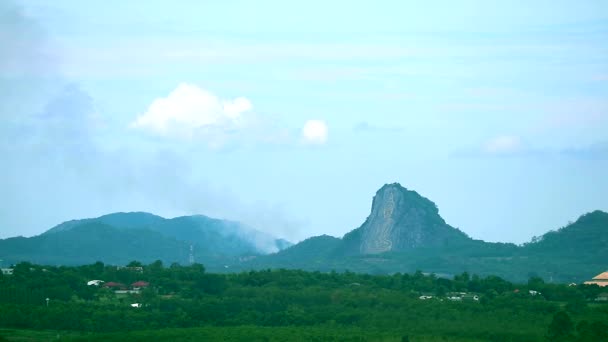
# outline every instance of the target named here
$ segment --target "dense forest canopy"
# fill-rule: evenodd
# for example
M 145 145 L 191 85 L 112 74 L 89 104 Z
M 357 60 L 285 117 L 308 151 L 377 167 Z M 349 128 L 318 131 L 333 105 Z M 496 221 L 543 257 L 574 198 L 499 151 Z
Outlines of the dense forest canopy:
M 135 261 L 124 267 L 109 266 L 100 262 L 76 267 L 57 267 L 21 263 L 14 266 L 12 275 L 0 275 L 0 328 L 9 329 L 59 330 L 74 339 L 95 340 L 145 339 L 151 336 L 179 340 L 179 328 L 189 328 L 181 332 L 209 338 L 239 340 L 239 334 L 250 334 L 264 340 L 280 340 L 290 334 L 310 334 L 310 338 L 344 340 L 369 339 L 443 341 L 543 341 L 551 334 L 568 337 L 570 341 L 589 341 L 589 337 L 605 338 L 608 331 L 608 306 L 597 300 L 607 291 L 597 286 L 553 284 L 535 276 L 524 283 L 513 283 L 496 276 L 481 277 L 465 273 L 449 278 L 418 272 L 412 274 L 374 275 L 345 272 L 308 272 L 297 270 L 264 270 L 230 274 L 209 274 L 202 265 L 181 266 L 177 264 L 164 265 L 160 260 L 147 265 Z M 93 280 L 102 280 L 96 285 L 86 285 Z M 562 331 L 567 320 L 571 327 Z

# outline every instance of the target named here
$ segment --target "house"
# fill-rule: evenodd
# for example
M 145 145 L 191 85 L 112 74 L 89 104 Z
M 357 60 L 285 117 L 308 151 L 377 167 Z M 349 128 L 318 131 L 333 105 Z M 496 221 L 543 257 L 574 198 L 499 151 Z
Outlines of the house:
M 606 271 L 594 277 L 592 280 L 583 282 L 586 285 L 597 285 L 601 287 L 605 287 L 608 286 L 608 271 Z
M 115 290 L 114 293 L 120 295 L 134 294 L 138 294 L 140 293 L 139 290 Z
M 125 285 L 121 283 L 112 282 L 108 282 L 104 284 L 103 287 L 107 288 L 116 289 L 125 289 L 126 287 Z
M 536 296 L 541 294 L 540 292 L 533 290 L 529 290 L 529 294 L 532 296 Z
M 135 290 L 139 290 L 141 289 L 149 286 L 149 283 L 144 281 L 139 281 L 132 284 L 131 285 L 132 289 Z
M 423 295 L 419 297 L 419 299 L 424 300 L 432 299 L 434 297 L 430 295 Z
M 1 271 L 3 275 L 13 275 L 13 271 L 15 271 L 11 268 L 2 268 Z
M 142 306 L 142 304 L 140 303 L 133 303 L 129 306 L 136 308 L 141 308 Z
M 446 294 L 446 298 L 451 301 L 464 301 L 462 300 L 469 301 L 478 301 L 480 297 L 476 294 L 463 292 L 450 292 Z
M 99 286 L 103 283 L 105 282 L 102 280 L 91 280 L 87 282 L 87 285 L 90 286 Z
M 461 297 L 463 301 L 464 300 L 475 301 L 479 301 L 479 296 L 475 294 L 466 294 Z

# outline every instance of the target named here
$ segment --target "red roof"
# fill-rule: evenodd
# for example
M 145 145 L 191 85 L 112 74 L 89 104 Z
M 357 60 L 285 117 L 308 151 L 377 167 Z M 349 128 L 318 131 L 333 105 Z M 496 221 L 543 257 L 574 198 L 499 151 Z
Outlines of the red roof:
M 125 285 L 121 283 L 112 282 L 108 282 L 104 284 L 104 287 L 125 287 Z
M 140 281 L 136 282 L 130 285 L 133 287 L 145 287 L 149 286 L 149 283 L 144 281 Z

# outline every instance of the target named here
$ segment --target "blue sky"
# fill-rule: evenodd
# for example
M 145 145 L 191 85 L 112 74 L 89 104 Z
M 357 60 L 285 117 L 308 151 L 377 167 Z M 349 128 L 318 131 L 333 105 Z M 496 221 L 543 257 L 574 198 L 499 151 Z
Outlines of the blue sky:
M 115 211 L 147 211 L 166 216 L 200 214 L 237 220 L 293 241 L 324 233 L 339 236 L 359 226 L 368 214 L 374 192 L 385 183 L 399 182 L 436 202 L 444 219 L 475 238 L 519 243 L 573 221 L 584 212 L 608 208 L 608 3 L 601 1 L 376 1 L 310 1 L 288 4 L 282 1 L 86 1 L 4 1 L 0 6 L 0 155 L 3 165 L 0 171 L 0 237 L 35 235 L 64 220 L 96 216 Z

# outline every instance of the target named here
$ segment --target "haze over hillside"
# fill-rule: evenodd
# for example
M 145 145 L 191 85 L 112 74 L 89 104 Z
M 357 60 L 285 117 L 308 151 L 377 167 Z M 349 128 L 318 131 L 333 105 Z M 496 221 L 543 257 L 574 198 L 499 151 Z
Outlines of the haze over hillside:
M 148 213 L 140 212 L 108 214 L 97 218 L 74 220 L 62 223 L 37 236 L 29 238 L 18 237 L 0 240 L 0 258 L 9 263 L 24 261 L 40 263 L 77 265 L 99 261 L 122 265 L 134 260 L 148 263 L 157 260 L 162 260 L 167 263 L 188 264 L 192 262 L 205 263 L 210 269 L 218 268 L 246 256 L 265 254 L 278 251 L 292 245 L 288 241 L 276 238 L 236 222 L 215 219 L 200 215 L 167 219 Z

